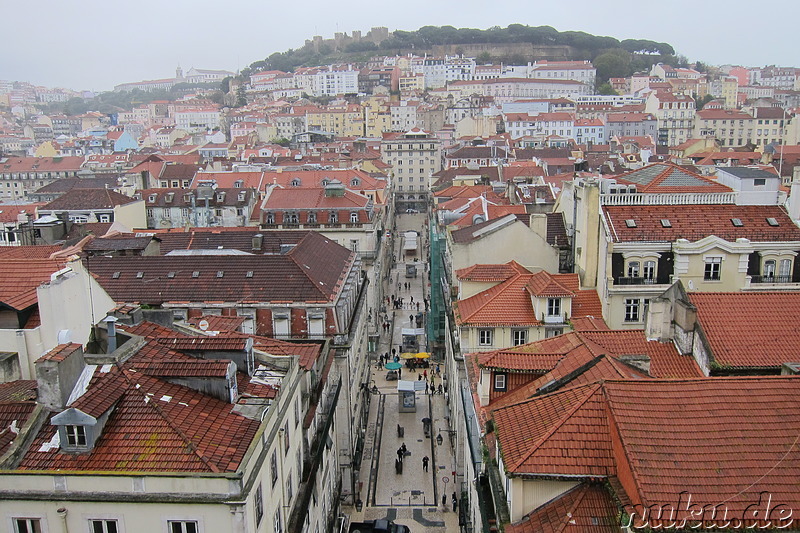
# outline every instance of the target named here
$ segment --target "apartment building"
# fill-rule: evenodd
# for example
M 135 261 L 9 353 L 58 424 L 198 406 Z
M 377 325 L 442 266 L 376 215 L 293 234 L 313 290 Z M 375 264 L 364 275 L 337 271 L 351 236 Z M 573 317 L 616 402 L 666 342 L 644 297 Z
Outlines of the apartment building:
M 406 204 L 423 204 L 428 201 L 430 188 L 432 184 L 432 175 L 443 168 L 442 149 L 442 141 L 432 135 L 416 127 L 403 134 L 386 134 L 381 143 L 382 161 L 392 167 L 392 180 L 397 201 Z

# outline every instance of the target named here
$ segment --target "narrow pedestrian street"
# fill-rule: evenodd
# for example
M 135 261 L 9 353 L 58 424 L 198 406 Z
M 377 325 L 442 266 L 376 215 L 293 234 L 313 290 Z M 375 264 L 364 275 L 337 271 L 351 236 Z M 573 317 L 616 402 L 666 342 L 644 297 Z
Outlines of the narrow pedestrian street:
M 424 329 L 428 280 L 425 214 L 398 214 L 392 252 L 395 259 L 389 280 L 383 280 L 385 312 L 380 313 L 380 338 L 378 352 L 371 362 L 371 399 L 358 487 L 362 507 L 350 509 L 350 522 L 379 519 L 389 519 L 409 527 L 412 532 L 431 532 L 458 531 L 458 513 L 454 512 L 455 478 L 455 463 L 448 422 L 445 417 L 445 397 L 438 389 L 448 387 L 444 363 L 432 359 L 417 358 L 411 364 L 427 361 L 427 368 L 408 369 L 408 359 L 399 359 L 399 381 L 414 381 L 416 412 L 401 412 L 402 396 L 398 391 L 398 381 L 378 358 L 383 354 L 389 354 L 389 361 L 394 362 L 392 350 L 399 358 L 403 352 L 403 340 L 413 331 L 419 332 Z M 418 231 L 417 249 L 410 251 L 408 241 L 403 238 L 406 231 Z M 424 335 L 417 335 L 419 352 L 428 352 Z M 400 449 L 404 444 L 407 451 L 402 460 L 402 469 L 397 465 Z M 416 266 L 416 277 L 411 271 L 406 265 Z M 394 305 L 391 296 L 403 302 Z M 423 419 L 430 420 L 427 429 Z M 427 470 L 423 462 L 428 457 Z M 421 312 L 421 323 L 416 319 Z

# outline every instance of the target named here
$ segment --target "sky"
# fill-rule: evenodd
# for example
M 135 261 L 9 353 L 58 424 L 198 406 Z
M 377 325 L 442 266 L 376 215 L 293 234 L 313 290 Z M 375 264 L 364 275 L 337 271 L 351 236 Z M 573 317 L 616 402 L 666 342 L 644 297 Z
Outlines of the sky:
M 799 48 L 793 46 L 800 6 L 795 0 L 772 0 L 766 9 L 753 8 L 753 4 L 735 0 L 729 2 L 673 0 L 667 2 L 575 0 L 568 2 L 502 0 L 497 3 L 474 0 L 455 0 L 385 2 L 306 0 L 300 4 L 278 0 L 229 0 L 222 2 L 175 0 L 82 0 L 78 2 L 58 2 L 54 0 L 7 1 L 3 7 L 4 30 L 0 39 L 0 80 L 27 81 L 37 85 L 96 91 L 110 90 L 118 83 L 174 77 L 176 66 L 237 71 L 274 53 L 300 47 L 315 34 L 330 39 L 335 32 L 367 31 L 373 26 L 385 26 L 391 30 L 414 30 L 426 25 L 465 27 L 483 29 L 517 23 L 533 26 L 548 25 L 560 31 L 581 31 L 623 39 L 644 39 L 671 44 L 680 55 L 712 65 L 733 64 L 760 66 L 771 64 L 800 67 Z

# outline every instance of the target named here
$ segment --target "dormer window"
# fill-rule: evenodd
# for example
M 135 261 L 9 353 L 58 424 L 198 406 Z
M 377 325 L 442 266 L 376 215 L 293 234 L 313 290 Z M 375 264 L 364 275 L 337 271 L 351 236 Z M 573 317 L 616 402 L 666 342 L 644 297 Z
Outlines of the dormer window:
M 265 223 L 268 224 L 275 224 L 275 214 L 271 212 L 267 212 L 265 216 Z
M 150 194 L 148 198 L 148 202 L 153 203 L 155 203 L 157 198 L 157 195 L 155 194 Z
M 359 178 L 352 178 L 350 182 L 351 187 L 359 187 L 361 183 Z
M 353 223 L 358 223 L 359 219 L 358 214 L 358 212 L 351 212 L 350 215 L 350 222 Z
M 301 185 L 301 180 L 298 178 L 293 178 L 290 183 L 290 186 L 293 187 L 300 187 Z
M 68 446 L 75 447 L 85 447 L 87 443 L 85 427 L 80 425 L 70 425 L 64 426 L 64 430 L 66 437 L 66 442 Z
M 172 202 L 174 198 L 174 193 L 167 193 L 165 198 L 165 202 L 168 203 L 172 203 Z
M 243 184 L 243 182 L 242 180 L 238 180 L 234 182 L 234 188 L 242 188 Z
M 548 298 L 547 305 L 547 315 L 552 317 L 553 316 L 560 316 L 561 312 L 561 298 Z
M 225 192 L 219 192 L 216 197 L 218 203 L 224 203 L 225 199 Z
M 238 201 L 240 202 L 244 202 L 246 199 L 246 192 L 243 191 L 239 193 L 238 197 Z

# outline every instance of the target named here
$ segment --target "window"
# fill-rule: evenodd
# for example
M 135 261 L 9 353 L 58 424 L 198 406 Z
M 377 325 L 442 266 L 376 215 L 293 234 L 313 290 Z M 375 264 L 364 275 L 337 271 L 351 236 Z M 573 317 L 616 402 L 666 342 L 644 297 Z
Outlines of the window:
M 265 223 L 268 224 L 275 224 L 275 217 L 274 213 L 268 212 L 265 217 Z
M 721 279 L 721 257 L 715 257 L 711 258 L 706 258 L 705 263 L 704 280 L 709 281 L 717 281 Z
M 274 488 L 276 481 L 277 483 L 278 475 L 277 456 L 277 452 L 273 451 L 270 461 L 271 478 L 272 485 Z
M 264 512 L 263 499 L 262 487 L 260 483 L 256 490 L 254 500 L 254 507 L 256 519 L 256 527 L 258 527 L 263 517 Z
M 14 533 L 40 533 L 42 532 L 40 519 L 36 518 L 13 518 L 14 526 Z
M 554 329 L 546 329 L 545 332 L 545 338 L 549 338 L 557 336 L 563 334 L 563 329 L 561 328 L 556 328 Z
M 296 212 L 288 212 L 284 213 L 284 223 L 291 224 L 296 224 L 299 222 L 298 215 Z
M 779 265 L 779 275 L 785 282 L 792 281 L 788 278 L 791 276 L 792 260 L 790 259 L 781 259 Z
M 479 341 L 479 345 L 486 346 L 491 346 L 493 343 L 493 329 L 480 329 L 478 331 Z
M 507 378 L 506 374 L 502 373 L 496 373 L 494 376 L 494 389 L 497 391 L 503 391 L 507 390 L 507 382 L 506 378 Z
M 561 313 L 561 298 L 548 298 L 547 307 L 547 316 L 559 316 Z
M 70 425 L 65 426 L 65 430 L 67 441 L 68 446 L 86 446 L 87 442 L 85 432 L 85 427 L 76 425 Z
M 334 224 L 338 223 L 338 213 L 335 211 L 331 211 L 329 214 L 329 223 Z
M 640 276 L 640 263 L 637 261 L 632 261 L 628 263 L 627 273 L 627 277 L 635 278 Z
M 117 520 L 93 519 L 89 520 L 91 533 L 115 533 L 119 532 Z
M 280 511 L 280 509 L 277 509 L 275 514 L 274 517 L 274 530 L 272 530 L 276 533 L 283 533 L 282 525 L 282 521 Z
M 775 274 L 776 266 L 776 260 L 765 260 L 763 268 L 763 276 L 767 278 L 773 278 Z
M 655 271 L 656 265 L 655 261 L 650 260 L 648 261 L 644 261 L 643 266 L 643 277 L 647 280 L 654 280 L 655 276 Z
M 527 329 L 521 329 L 517 330 L 512 330 L 512 344 L 515 346 L 521 345 L 527 343 L 528 333 Z
M 168 521 L 168 529 L 169 533 L 199 533 L 198 525 L 198 521 L 179 521 Z
M 766 179 L 764 178 L 755 178 L 754 181 L 754 186 L 765 186 L 766 184 Z
M 640 319 L 640 299 L 625 299 L 625 322 L 638 322 Z
M 351 212 L 350 215 L 350 222 L 353 223 L 357 223 L 358 221 L 358 212 Z
M 290 471 L 287 476 L 287 482 L 286 480 L 287 488 L 287 501 L 291 503 L 293 496 L 293 491 L 294 489 L 292 481 L 292 475 Z

